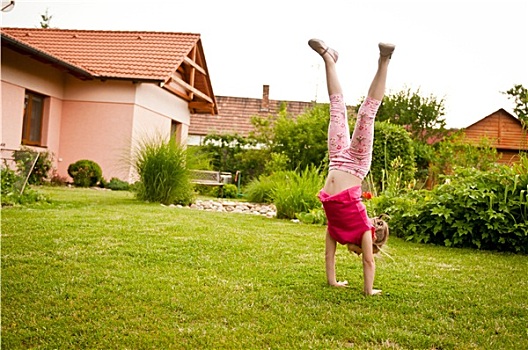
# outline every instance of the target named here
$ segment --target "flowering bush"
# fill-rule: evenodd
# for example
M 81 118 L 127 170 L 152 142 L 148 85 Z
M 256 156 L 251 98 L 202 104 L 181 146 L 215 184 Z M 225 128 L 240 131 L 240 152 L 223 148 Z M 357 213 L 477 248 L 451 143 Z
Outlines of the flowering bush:
M 482 171 L 474 169 L 455 169 L 453 175 L 444 177 L 444 183 L 431 190 L 410 191 L 393 196 L 384 193 L 374 201 L 376 212 L 389 214 L 391 218 L 389 224 L 394 234 L 412 241 L 458 247 L 470 247 L 480 249 L 528 253 L 528 157 L 524 156 L 518 165 L 513 167 L 499 166 L 491 171 Z
M 366 191 L 362 193 L 362 198 L 368 200 L 372 199 L 373 196 L 371 192 Z

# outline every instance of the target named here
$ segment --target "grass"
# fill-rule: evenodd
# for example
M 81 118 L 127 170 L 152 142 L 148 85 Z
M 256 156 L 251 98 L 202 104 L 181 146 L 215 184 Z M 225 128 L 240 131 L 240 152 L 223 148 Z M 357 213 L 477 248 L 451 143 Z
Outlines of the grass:
M 383 349 L 528 349 L 528 256 L 412 244 L 393 237 L 389 241 L 390 253 L 394 259 L 378 258 L 375 287 L 384 290 L 384 296 L 362 297 L 362 272 L 360 260 L 340 245 L 337 255 L 338 278 L 349 280 L 351 288 L 337 289 L 326 286 L 324 274 L 324 227 L 295 224 L 289 221 L 232 213 L 217 213 L 167 207 L 136 201 L 129 192 L 44 187 L 38 189 L 52 197 L 54 203 L 2 209 L 2 349 Z

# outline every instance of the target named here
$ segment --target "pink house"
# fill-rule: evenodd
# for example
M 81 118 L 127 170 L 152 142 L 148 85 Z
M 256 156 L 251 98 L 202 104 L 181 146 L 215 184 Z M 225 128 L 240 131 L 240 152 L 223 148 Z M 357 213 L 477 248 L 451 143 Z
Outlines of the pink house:
M 127 181 L 133 181 L 134 171 L 129 162 L 137 142 L 156 136 L 168 137 L 172 135 L 182 144 L 186 143 L 191 115 L 200 114 L 217 115 L 218 111 L 199 34 L 164 32 L 139 32 L 12 28 L 1 28 L 1 35 L 1 138 L 2 158 L 9 158 L 12 151 L 26 145 L 38 151 L 48 151 L 53 155 L 54 165 L 59 175 L 67 176 L 67 166 L 81 159 L 93 160 L 102 167 L 104 179 L 118 178 Z

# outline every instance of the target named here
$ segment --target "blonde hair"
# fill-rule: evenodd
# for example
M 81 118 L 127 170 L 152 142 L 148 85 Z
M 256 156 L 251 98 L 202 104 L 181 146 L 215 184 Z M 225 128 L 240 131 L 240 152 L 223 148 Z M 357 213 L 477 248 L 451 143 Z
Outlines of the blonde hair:
M 371 219 L 372 223 L 375 228 L 375 238 L 373 244 L 373 253 L 377 253 L 381 251 L 381 247 L 386 243 L 389 237 L 389 227 L 387 223 L 383 218 L 388 217 L 386 214 L 383 214 Z

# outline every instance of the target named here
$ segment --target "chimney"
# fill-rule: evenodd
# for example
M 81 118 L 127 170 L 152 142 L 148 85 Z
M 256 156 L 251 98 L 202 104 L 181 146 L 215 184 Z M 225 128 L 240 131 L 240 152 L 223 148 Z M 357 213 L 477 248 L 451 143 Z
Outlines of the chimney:
M 263 94 L 261 104 L 261 111 L 269 111 L 269 85 L 263 85 Z

